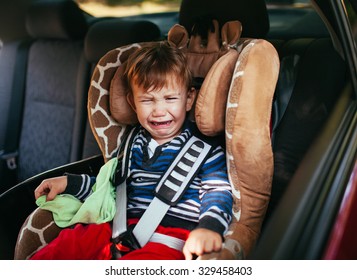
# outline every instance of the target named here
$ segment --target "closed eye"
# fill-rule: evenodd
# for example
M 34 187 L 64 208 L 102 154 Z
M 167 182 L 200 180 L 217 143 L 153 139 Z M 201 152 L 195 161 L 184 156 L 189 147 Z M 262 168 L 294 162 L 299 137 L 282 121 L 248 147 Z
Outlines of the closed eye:
M 141 98 L 140 103 L 142 103 L 146 104 L 152 102 L 152 99 L 142 99 Z
M 174 102 L 178 100 L 179 100 L 179 96 L 175 96 L 177 95 L 173 96 L 169 96 L 165 97 L 165 100 L 168 102 Z

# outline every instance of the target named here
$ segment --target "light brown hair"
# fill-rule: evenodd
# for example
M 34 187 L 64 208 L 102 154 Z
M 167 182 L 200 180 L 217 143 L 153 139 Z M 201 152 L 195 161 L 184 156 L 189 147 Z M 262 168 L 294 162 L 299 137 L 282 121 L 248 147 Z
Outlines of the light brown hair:
M 180 80 L 185 85 L 188 90 L 191 86 L 192 80 L 192 74 L 188 68 L 185 54 L 180 50 L 175 47 L 170 46 L 168 42 L 164 41 L 156 42 L 147 43 L 130 55 L 127 61 L 127 65 L 124 74 L 124 79 L 129 89 L 129 93 L 133 92 L 130 84 L 134 82 L 141 86 L 146 90 L 155 90 L 163 88 L 167 84 L 168 80 L 167 79 L 168 75 L 172 75 Z

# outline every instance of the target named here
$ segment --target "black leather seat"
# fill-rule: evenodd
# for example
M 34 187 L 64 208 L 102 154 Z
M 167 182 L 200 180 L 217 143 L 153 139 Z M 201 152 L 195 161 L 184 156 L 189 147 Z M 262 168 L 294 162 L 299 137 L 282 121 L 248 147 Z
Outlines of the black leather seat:
M 280 75 L 275 95 L 274 114 L 275 125 L 273 134 L 274 172 L 272 192 L 269 213 L 275 208 L 303 158 L 320 130 L 331 113 L 339 94 L 342 90 L 346 83 L 347 73 L 346 63 L 335 49 L 330 38 L 298 38 L 288 40 L 282 43 L 277 47 L 281 62 Z

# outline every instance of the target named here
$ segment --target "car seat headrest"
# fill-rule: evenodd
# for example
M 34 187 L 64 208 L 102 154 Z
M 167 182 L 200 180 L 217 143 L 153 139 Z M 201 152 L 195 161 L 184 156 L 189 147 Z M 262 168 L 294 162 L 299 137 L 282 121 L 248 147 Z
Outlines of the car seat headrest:
M 128 20 L 128 21 L 116 19 L 105 19 L 107 20 L 100 21 L 91 26 L 85 38 L 85 54 L 87 60 L 93 63 L 97 63 L 102 56 L 109 51 L 115 48 L 136 42 L 157 41 L 161 35 L 160 30 L 157 25 L 149 21 L 142 21 L 144 20 L 136 21 Z
M 242 24 L 243 28 L 242 33 L 242 37 L 261 38 L 265 38 L 265 37 L 269 30 L 269 20 L 265 2 L 264 0 L 222 0 L 218 1 L 214 0 L 182 0 L 179 15 L 179 24 L 183 25 L 190 33 L 197 19 L 204 17 L 210 16 L 210 17 L 218 20 L 220 27 L 222 27 L 227 21 L 239 20 Z
M 29 7 L 26 17 L 26 28 L 31 37 L 38 38 L 72 39 L 83 39 L 87 31 L 88 27 L 85 17 L 82 10 L 79 7 L 74 1 L 66 0 L 60 1 L 44 1 L 36 2 Z

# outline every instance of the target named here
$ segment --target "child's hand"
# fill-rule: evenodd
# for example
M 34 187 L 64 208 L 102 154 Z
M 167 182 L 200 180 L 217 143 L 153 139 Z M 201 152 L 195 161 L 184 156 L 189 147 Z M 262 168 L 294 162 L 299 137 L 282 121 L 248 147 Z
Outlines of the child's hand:
M 183 249 L 183 252 L 185 256 L 186 260 L 192 260 L 193 254 L 199 256 L 205 253 L 216 252 L 222 249 L 222 240 L 221 235 L 217 233 L 207 229 L 201 228 L 193 230 L 190 234 L 188 238 Z
M 48 179 L 43 180 L 40 185 L 36 188 L 34 192 L 36 200 L 41 196 L 43 195 L 47 195 L 46 200 L 47 201 L 53 200 L 56 196 L 56 195 L 61 193 L 66 189 L 67 185 L 67 176 L 59 176 L 61 177 L 56 177 Z

